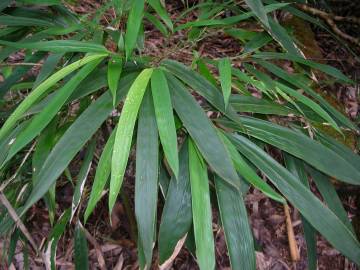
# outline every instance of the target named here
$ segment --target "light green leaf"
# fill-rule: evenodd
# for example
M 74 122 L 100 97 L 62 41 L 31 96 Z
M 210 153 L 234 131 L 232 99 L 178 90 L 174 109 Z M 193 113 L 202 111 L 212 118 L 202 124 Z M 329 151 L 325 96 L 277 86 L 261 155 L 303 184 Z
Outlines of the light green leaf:
M 215 269 L 215 260 L 214 241 L 212 229 L 212 214 L 211 210 L 209 186 L 207 171 L 207 167 L 192 141 L 190 139 L 189 144 L 189 165 L 191 189 L 194 233 L 196 246 L 196 256 L 200 269 L 207 270 Z
M 100 54 L 96 54 L 98 55 L 93 55 L 87 56 L 67 66 L 55 73 L 43 82 L 37 87 L 26 97 L 24 101 L 20 103 L 10 117 L 6 121 L 0 130 L 0 140 L 14 127 L 16 123 L 29 108 L 39 100 L 42 96 L 48 92 L 50 88 L 63 78 L 71 73 L 75 70 L 88 63 L 103 57 L 107 55 Z
M 153 69 L 145 69 L 137 77 L 130 88 L 123 107 L 119 121 L 116 133 L 112 158 L 111 175 L 109 197 L 109 211 L 111 211 L 115 203 L 122 184 L 123 179 L 130 151 L 132 137 L 137 116 L 140 105 L 148 83 L 150 79 Z
M 178 154 L 177 145 L 177 137 L 172 105 L 171 100 L 170 94 L 167 81 L 165 75 L 161 69 L 155 69 L 152 75 L 151 80 L 151 87 L 155 110 L 157 124 L 159 132 L 161 143 L 162 144 L 165 156 L 172 170 L 176 177 L 178 176 L 179 166 Z
M 166 10 L 162 5 L 160 0 L 147 0 L 148 4 L 152 7 L 164 22 L 169 28 L 172 32 L 173 30 L 173 25 L 170 17 L 166 11 Z

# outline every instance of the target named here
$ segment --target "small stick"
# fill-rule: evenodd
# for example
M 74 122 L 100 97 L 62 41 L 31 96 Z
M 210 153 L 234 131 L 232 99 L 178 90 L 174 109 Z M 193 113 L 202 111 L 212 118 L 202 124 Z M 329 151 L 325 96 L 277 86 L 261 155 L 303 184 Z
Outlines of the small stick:
M 284 204 L 284 209 L 286 220 L 286 225 L 288 238 L 290 253 L 292 261 L 296 261 L 300 260 L 300 256 L 299 251 L 295 237 L 291 219 L 288 205 L 286 204 Z

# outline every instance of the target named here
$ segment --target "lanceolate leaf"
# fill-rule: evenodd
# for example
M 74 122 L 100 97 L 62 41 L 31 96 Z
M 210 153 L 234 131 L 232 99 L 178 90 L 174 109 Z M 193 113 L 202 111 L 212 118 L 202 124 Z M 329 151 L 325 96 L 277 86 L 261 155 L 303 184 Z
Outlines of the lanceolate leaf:
M 58 53 L 60 54 L 53 54 L 49 55 L 42 66 L 38 76 L 36 77 L 36 81 L 34 82 L 33 89 L 34 89 L 48 77 L 54 70 L 58 64 L 61 59 L 64 55 L 63 53 Z
M 127 23 L 127 27 L 125 37 L 125 49 L 126 57 L 128 60 L 136 44 L 137 38 L 139 33 L 143 15 L 144 11 L 144 0 L 133 0 Z
M 239 179 L 224 145 L 217 133 L 213 125 L 197 102 L 193 97 L 177 79 L 169 75 L 168 78 L 171 95 L 173 104 L 176 111 L 190 135 L 195 142 L 201 153 L 210 166 L 224 179 L 231 185 L 238 189 L 239 185 Z
M 38 181 L 28 199 L 21 213 L 22 214 L 43 196 L 50 187 L 67 167 L 76 154 L 99 128 L 109 115 L 113 109 L 111 93 L 106 92 L 87 108 L 67 130 L 53 149 L 44 163 L 38 175 Z M 118 102 L 125 96 L 130 86 L 134 79 L 135 74 L 131 74 L 120 80 L 120 86 L 121 90 L 117 93 Z
M 317 246 L 316 231 L 308 221 L 301 215 L 306 244 L 307 248 L 307 258 L 308 264 L 307 266 L 309 270 L 317 270 Z M 284 156 L 285 163 L 287 168 L 306 188 L 310 190 L 310 186 L 307 177 L 305 169 L 304 162 L 286 153 Z
M 189 169 L 188 146 L 188 140 L 186 140 L 180 150 L 179 157 L 179 176 L 177 180 L 173 176 L 169 184 L 166 195 L 166 199 L 161 219 L 158 242 L 159 248 L 159 256 L 160 264 L 162 264 L 172 255 L 177 244 L 188 232 L 191 228 L 192 218 L 191 197 Z
M 220 60 L 218 65 L 220 78 L 221 86 L 224 98 L 225 108 L 227 107 L 229 102 L 229 98 L 231 94 L 231 63 L 229 59 L 230 58 L 224 58 Z
M 194 233 L 196 246 L 196 256 L 200 269 L 206 270 L 215 269 L 215 261 L 214 240 L 212 230 L 212 215 L 210 201 L 209 182 L 207 172 L 207 167 L 197 150 L 195 145 L 189 140 L 189 165 L 191 189 Z
M 169 28 L 172 32 L 173 28 L 173 25 L 171 19 L 165 9 L 162 5 L 160 0 L 147 0 L 147 1 L 160 17 Z
M 256 269 L 256 263 L 255 252 L 252 233 L 248 219 L 247 212 L 243 198 L 243 194 L 241 192 L 226 184 L 223 180 L 216 176 L 215 181 L 216 192 L 217 196 L 221 219 L 224 230 L 227 245 L 229 252 L 231 264 L 231 269 L 236 270 L 252 270 Z
M 50 41 L 32 42 L 12 42 L 0 40 L 0 45 L 3 45 L 19 49 L 28 49 L 42 51 L 48 51 L 56 53 L 75 52 L 99 53 L 110 53 L 104 46 L 97 44 L 93 43 L 74 40 L 54 40 Z
M 331 182 L 330 178 L 318 171 L 312 168 L 308 167 L 307 169 L 321 194 L 326 204 L 338 217 L 348 228 L 351 232 L 355 235 L 354 229 L 349 219 L 346 211 L 343 206 L 341 201 L 335 189 L 335 188 Z
M 130 88 L 123 107 L 119 121 L 116 133 L 112 158 L 111 178 L 109 196 L 109 211 L 111 211 L 114 205 L 122 183 L 129 155 L 134 128 L 139 108 L 153 70 L 151 69 L 145 69 L 137 77 Z
M 243 126 L 242 128 L 236 123 L 225 120 L 218 121 L 229 127 L 256 138 L 281 149 L 301 159 L 323 172 L 345 182 L 358 185 L 360 184 L 360 175 L 359 166 L 356 167 L 335 152 L 301 133 L 275 124 L 270 122 L 249 117 L 240 117 L 239 120 Z
M 0 17 L 0 25 L 15 26 L 23 26 L 27 27 L 31 26 L 50 27 L 54 26 L 54 24 L 46 20 L 39 19 L 33 18 L 24 17 L 7 15 L 3 15 L 1 16 Z
M 43 82 L 28 95 L 25 99 L 16 109 L 3 125 L 0 130 L 0 140 L 13 128 L 16 123 L 29 108 L 36 102 L 54 85 L 60 80 L 75 70 L 88 63 L 96 60 L 105 56 L 101 54 L 99 55 L 93 55 L 87 56 L 82 59 L 75 62 L 65 67 L 54 74 L 47 79 Z
M 137 138 L 136 149 L 136 168 L 135 191 L 135 212 L 138 228 L 139 237 L 145 258 L 146 266 L 142 269 L 146 269 L 150 268 L 152 260 L 152 252 L 154 244 L 154 237 L 156 226 L 156 216 L 158 192 L 159 158 L 158 134 L 154 109 L 151 92 L 147 91 L 144 96 L 139 114 Z
M 165 75 L 161 69 L 156 69 L 153 73 L 151 79 L 151 87 L 152 93 L 155 109 L 156 119 L 160 137 L 161 143 L 163 147 L 164 153 L 169 164 L 172 170 L 176 177 L 178 176 L 179 166 L 177 144 L 177 137 L 170 94 L 167 81 Z
M 122 58 L 118 57 L 111 57 L 113 58 L 109 59 L 108 66 L 107 79 L 108 77 L 108 84 L 111 94 L 112 92 L 113 98 L 113 102 L 115 106 L 116 98 L 116 93 L 118 86 L 119 79 L 121 74 L 122 68 L 123 63 Z
M 311 224 L 319 232 L 337 249 L 356 263 L 360 265 L 360 244 L 346 226 L 334 213 L 321 203 L 319 199 L 313 194 L 292 174 L 279 164 L 261 149 L 243 136 L 233 135 L 231 139 L 241 153 L 245 155 L 252 163 L 267 175 L 267 176 L 278 189 L 300 212 Z
M 113 147 L 115 139 L 116 129 L 114 129 L 111 135 L 106 143 L 100 158 L 96 171 L 94 181 L 92 186 L 89 200 L 87 203 L 87 207 L 84 216 L 84 222 L 86 223 L 90 215 L 93 211 L 97 203 L 101 198 L 104 188 L 110 175 L 111 166 L 111 162 Z
M 88 75 L 97 65 L 101 62 L 102 58 L 96 60 L 89 63 L 85 66 L 73 77 L 59 90 L 55 96 L 43 110 L 31 120 L 30 124 L 16 137 L 15 142 L 11 148 L 8 156 L 7 160 L 11 159 L 14 155 L 26 145 L 43 130 L 58 112 L 76 88 Z

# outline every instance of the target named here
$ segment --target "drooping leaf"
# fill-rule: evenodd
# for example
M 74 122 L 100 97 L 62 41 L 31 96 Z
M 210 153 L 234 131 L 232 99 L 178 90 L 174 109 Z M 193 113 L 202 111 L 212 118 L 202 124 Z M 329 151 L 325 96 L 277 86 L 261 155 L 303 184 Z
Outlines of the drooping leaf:
M 137 77 L 130 88 L 127 96 L 125 100 L 121 115 L 119 120 L 118 127 L 116 132 L 112 158 L 111 175 L 109 195 L 109 211 L 111 211 L 115 203 L 122 184 L 123 179 L 130 151 L 132 136 L 139 108 L 144 94 L 149 80 L 153 71 L 152 69 L 145 69 Z
M 161 265 L 172 255 L 177 244 L 188 232 L 191 229 L 192 219 L 191 196 L 189 172 L 188 141 L 187 139 L 180 150 L 179 157 L 179 176 L 177 180 L 173 175 L 172 177 L 167 190 L 165 203 L 162 214 L 159 232 L 158 242 L 159 250 L 159 260 Z
M 147 0 L 147 1 L 160 17 L 172 32 L 173 30 L 173 24 L 170 17 L 167 12 L 165 8 L 162 5 L 161 1 L 159 0 Z
M 21 215 L 30 207 L 42 197 L 61 174 L 67 167 L 76 154 L 85 144 L 98 129 L 112 111 L 112 96 L 107 91 L 86 109 L 68 129 L 55 146 L 44 163 L 38 175 L 38 181 L 32 192 L 29 196 L 22 210 Z M 125 96 L 136 74 L 130 74 L 119 81 L 121 90 L 117 92 L 118 102 Z
M 196 248 L 196 256 L 200 269 L 215 269 L 215 261 L 214 240 L 212 230 L 212 215 L 210 201 L 209 182 L 207 172 L 207 167 L 206 165 L 192 141 L 190 139 L 189 144 L 189 160 L 190 182 L 191 186 L 192 208 L 194 232 Z
M 56 115 L 63 105 L 67 100 L 76 88 L 102 60 L 102 57 L 89 63 L 85 66 L 65 84 L 62 88 L 58 90 L 56 95 L 42 111 L 33 118 L 28 126 L 16 137 L 15 142 L 12 146 L 9 152 L 7 159 L 8 160 L 11 158 L 20 150 L 39 134 L 51 121 Z
M 256 268 L 256 263 L 255 252 L 252 233 L 248 219 L 246 207 L 241 192 L 228 185 L 221 179 L 220 180 L 217 175 L 215 178 L 215 185 L 222 224 L 224 229 L 225 237 L 230 256 L 231 268 L 235 270 L 245 269 L 246 270 L 252 270 Z
M 178 115 L 192 138 L 195 142 L 201 153 L 210 166 L 225 180 L 236 188 L 238 188 L 239 182 L 238 176 L 234 168 L 230 158 L 223 143 L 219 137 L 213 125 L 197 102 L 195 100 L 191 94 L 186 90 L 182 83 L 172 76 L 167 76 L 173 105 Z
M 3 125 L 0 130 L 0 139 L 4 137 L 14 126 L 16 123 L 29 108 L 55 84 L 69 74 L 75 70 L 88 63 L 96 60 L 105 56 L 101 54 L 99 55 L 94 55 L 86 56 L 82 59 L 75 62 L 67 66 L 55 73 L 43 82 L 28 95 L 20 104 L 12 114 L 6 121 Z
M 301 216 L 306 244 L 307 250 L 307 260 L 308 264 L 307 266 L 309 270 L 317 270 L 317 246 L 316 231 L 308 221 L 302 216 Z M 284 156 L 285 163 L 288 170 L 310 191 L 310 186 L 307 177 L 303 161 L 302 161 L 286 153 Z
M 278 189 L 300 212 L 311 224 L 317 230 L 337 249 L 352 260 L 358 264 L 360 263 L 360 244 L 343 222 L 329 209 L 321 203 L 319 199 L 313 194 L 292 174 L 283 167 L 261 149 L 243 136 L 233 135 L 231 140 L 236 146 L 240 152 L 266 175 Z
M 175 124 L 170 94 L 167 81 L 165 75 L 161 69 L 156 69 L 153 73 L 151 79 L 151 87 L 155 110 L 157 125 L 161 142 L 164 152 L 166 158 L 172 170 L 176 177 L 178 176 L 179 166 L 177 144 L 177 137 Z
M 281 149 L 303 160 L 321 171 L 342 181 L 353 184 L 358 185 L 360 184 L 360 175 L 359 166 L 356 167 L 335 152 L 301 133 L 275 124 L 270 122 L 250 117 L 239 117 L 239 120 L 243 126 L 243 128 L 233 122 L 226 120 L 219 120 L 219 122 L 238 131 L 256 138 Z
M 152 260 L 152 252 L 154 245 L 154 236 L 156 229 L 156 216 L 158 192 L 159 158 L 159 150 L 158 135 L 154 107 L 151 92 L 147 91 L 144 96 L 141 106 L 139 114 L 136 150 L 135 202 L 135 212 L 138 228 L 138 233 L 146 263 L 143 269 L 147 269 L 150 268 Z
M 258 19 L 267 27 L 270 28 L 269 23 L 267 15 L 262 2 L 261 0 L 245 0 L 245 2 L 253 12 Z

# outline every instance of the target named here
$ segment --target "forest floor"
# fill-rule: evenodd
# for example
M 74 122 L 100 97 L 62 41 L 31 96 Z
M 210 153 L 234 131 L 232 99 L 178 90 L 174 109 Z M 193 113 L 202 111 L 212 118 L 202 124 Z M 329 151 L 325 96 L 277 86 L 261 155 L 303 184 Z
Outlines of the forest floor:
M 130 161 L 124 183 L 124 199 L 118 201 L 111 216 L 108 215 L 106 195 L 100 202 L 85 227 L 89 234 L 89 254 L 91 269 L 99 269 L 99 254 L 102 254 L 108 269 L 138 269 L 136 241 L 133 222 L 134 218 L 129 209 L 133 209 L 134 173 L 134 163 Z M 291 209 L 291 217 L 300 254 L 300 260 L 295 263 L 291 260 L 287 235 L 284 210 L 282 205 L 269 199 L 256 190 L 252 189 L 246 197 L 246 204 L 250 217 L 251 224 L 258 248 L 257 257 L 257 266 L 259 270 L 271 269 L 278 270 L 295 269 L 299 270 L 306 269 L 306 248 L 299 211 Z M 169 49 L 187 37 L 177 35 L 167 40 L 159 33 L 151 28 L 145 28 L 146 38 L 145 53 L 156 56 L 160 50 L 165 50 L 169 57 L 190 64 L 195 50 L 204 57 L 215 58 L 227 56 L 235 56 L 242 51 L 241 43 L 222 33 L 214 33 L 199 42 L 196 47 L 190 46 L 176 50 Z M 360 82 L 360 62 L 342 44 L 337 41 L 328 33 L 315 28 L 308 27 L 307 32 L 310 36 L 307 45 L 305 33 L 300 33 L 304 39 L 303 46 L 310 46 L 311 50 L 316 47 L 316 51 L 310 58 L 335 66 L 356 81 Z M 334 97 L 334 102 L 350 117 L 355 121 L 359 122 L 359 86 L 337 85 L 320 90 Z M 356 269 L 356 266 L 341 255 L 319 235 L 317 242 L 318 269 L 331 270 L 349 270 Z M 27 221 L 28 228 L 36 242 L 41 243 L 46 239 L 51 227 L 49 223 L 48 215 L 44 205 L 40 202 L 30 209 Z M 219 225 L 219 214 L 214 209 L 213 218 L 213 228 L 216 244 L 217 269 L 230 269 L 230 265 L 223 231 Z M 68 230 L 58 245 L 57 260 L 60 269 L 73 269 L 73 232 Z M 339 186 L 338 191 L 350 218 L 360 218 L 360 190 Z M 172 269 L 198 269 L 195 259 L 188 250 L 183 249 L 174 261 Z M 57 203 L 60 209 L 65 209 L 71 205 L 72 197 L 72 188 L 67 184 L 58 189 L 57 196 Z M 96 1 L 88 0 L 81 0 L 71 8 L 81 15 L 96 10 L 101 4 Z M 181 10 L 181 1 L 167 1 L 173 19 Z M 33 261 L 33 269 L 42 269 L 40 262 Z M 153 270 L 158 265 L 155 246 Z M 70 170 L 75 176 L 79 169 L 75 164 Z M 15 260 L 22 261 L 22 253 L 16 253 Z M 352 47 L 360 56 L 360 50 L 353 46 Z M 161 217 L 161 198 L 158 217 Z M 92 181 L 88 181 L 88 192 Z M 357 141 L 352 146 L 357 148 Z M 359 29 L 351 30 L 359 33 Z M 91 171 L 90 178 L 95 174 Z M 111 218 L 112 224 L 108 223 Z

